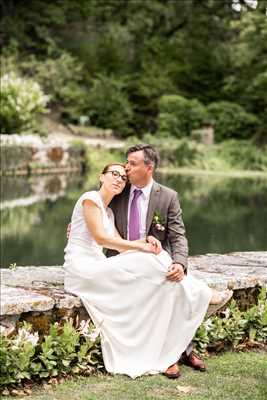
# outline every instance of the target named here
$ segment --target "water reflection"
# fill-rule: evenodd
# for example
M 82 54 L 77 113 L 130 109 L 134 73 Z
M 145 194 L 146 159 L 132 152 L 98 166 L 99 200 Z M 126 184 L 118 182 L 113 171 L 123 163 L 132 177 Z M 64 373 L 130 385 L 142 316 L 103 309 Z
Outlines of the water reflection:
M 222 178 L 202 176 L 198 177 L 173 175 L 169 176 L 157 176 L 160 182 L 178 191 L 181 200 L 191 255 L 210 253 L 222 253 L 234 251 L 267 250 L 267 180 Z M 63 251 L 66 241 L 66 226 L 70 219 L 74 204 L 79 195 L 85 191 L 96 187 L 98 180 L 92 181 L 92 176 L 82 177 L 76 175 L 64 176 L 57 175 L 28 178 L 2 178 L 1 205 L 1 266 L 5 267 L 15 262 L 19 265 L 55 265 L 63 263 Z
M 37 176 L 29 178 L 23 177 L 3 177 L 1 184 L 1 266 L 6 267 L 13 263 L 17 263 L 17 265 L 50 265 L 61 264 L 63 260 L 63 251 L 66 240 L 66 225 L 69 220 L 74 201 L 73 197 L 78 198 L 83 189 L 83 181 L 82 177 L 75 175 L 57 175 L 55 176 Z
M 210 177 L 197 177 L 173 176 L 171 177 L 162 178 L 162 183 L 174 188 L 179 192 L 182 204 L 184 219 L 186 226 L 189 242 L 191 255 L 210 253 L 222 253 L 236 251 L 246 251 L 267 250 L 267 179 L 251 179 L 245 178 L 241 179 Z

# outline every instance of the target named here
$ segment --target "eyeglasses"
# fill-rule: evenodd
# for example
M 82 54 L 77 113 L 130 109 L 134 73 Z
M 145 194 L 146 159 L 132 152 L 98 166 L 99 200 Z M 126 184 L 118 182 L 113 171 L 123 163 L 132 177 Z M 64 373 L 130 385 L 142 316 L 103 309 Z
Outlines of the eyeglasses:
M 109 170 L 111 171 L 106 171 L 106 173 L 111 173 L 113 177 L 117 179 L 120 178 L 121 178 L 123 182 L 127 182 L 128 178 L 127 179 L 127 175 L 121 175 L 118 171 L 114 170 Z

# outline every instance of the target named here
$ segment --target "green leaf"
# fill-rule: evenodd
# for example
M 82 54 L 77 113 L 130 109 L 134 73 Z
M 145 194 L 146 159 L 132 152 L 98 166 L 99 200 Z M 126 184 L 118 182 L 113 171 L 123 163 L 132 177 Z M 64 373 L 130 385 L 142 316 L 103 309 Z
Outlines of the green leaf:
M 45 372 L 42 372 L 38 375 L 42 378 L 45 378 L 49 376 L 49 372 L 47 371 L 43 371 Z

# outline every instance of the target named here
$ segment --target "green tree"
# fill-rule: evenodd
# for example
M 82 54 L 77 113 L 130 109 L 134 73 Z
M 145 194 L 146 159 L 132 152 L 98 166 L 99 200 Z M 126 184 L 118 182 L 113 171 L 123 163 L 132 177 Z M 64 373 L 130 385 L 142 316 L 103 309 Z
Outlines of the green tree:
M 127 136 L 129 133 L 129 127 L 132 117 L 132 109 L 125 90 L 125 86 L 124 81 L 101 74 L 94 79 L 92 87 L 88 95 L 87 102 L 87 114 L 93 124 L 101 127 L 114 129 L 119 136 Z
M 5 47 L 17 42 L 20 62 L 34 54 L 37 61 L 46 65 L 47 59 L 59 60 L 62 54 L 70 54 L 82 67 L 82 74 L 78 77 L 73 74 L 74 83 L 66 79 L 64 96 L 69 97 L 70 101 L 62 112 L 66 118 L 76 119 L 90 108 L 82 93 L 88 93 L 88 98 L 93 98 L 96 85 L 100 76 L 105 77 L 105 82 L 110 79 L 113 92 L 119 93 L 123 98 L 124 110 L 120 115 L 121 120 L 114 129 L 129 133 L 134 132 L 141 136 L 144 132 L 156 133 L 159 99 L 165 95 L 178 95 L 190 99 L 195 99 L 206 105 L 212 102 L 231 101 L 240 105 L 248 112 L 259 115 L 261 122 L 258 129 L 258 135 L 264 139 L 266 130 L 266 42 L 266 12 L 267 0 L 259 0 L 256 10 L 247 5 L 247 0 L 238 0 L 242 7 L 240 11 L 233 7 L 233 0 L 153 0 L 149 1 L 137 0 L 81 0 L 77 1 L 45 0 L 1 0 L 2 19 L 0 40 Z M 93 120 L 106 126 L 110 123 L 110 112 L 117 116 L 117 101 L 113 101 L 114 109 L 107 112 L 106 98 L 99 95 L 97 108 Z M 103 100 L 103 108 L 99 105 Z
M 267 59 L 266 55 L 267 51 L 267 18 L 265 14 L 264 5 L 262 1 L 259 8 L 259 12 L 249 12 L 244 14 L 238 21 L 234 21 L 232 27 L 236 33 L 236 37 L 231 47 L 231 58 L 232 68 L 231 72 L 225 79 L 224 91 L 227 97 L 235 102 L 237 98 L 239 102 L 249 111 L 258 115 L 261 122 L 259 133 L 261 139 L 267 141 Z M 267 4 L 265 1 L 265 8 Z

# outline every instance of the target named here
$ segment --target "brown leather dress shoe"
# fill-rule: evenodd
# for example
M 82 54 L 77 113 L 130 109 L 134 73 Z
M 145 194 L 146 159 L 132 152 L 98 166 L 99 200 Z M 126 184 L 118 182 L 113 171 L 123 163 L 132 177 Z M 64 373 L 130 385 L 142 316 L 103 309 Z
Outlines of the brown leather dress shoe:
M 169 367 L 168 368 L 165 372 L 164 375 L 170 379 L 175 379 L 179 378 L 180 374 L 181 375 L 179 367 L 177 363 L 174 364 Z
M 196 353 L 192 352 L 189 355 L 183 354 L 180 360 L 180 362 L 193 368 L 202 372 L 206 371 L 206 369 L 205 365 L 203 361 Z

